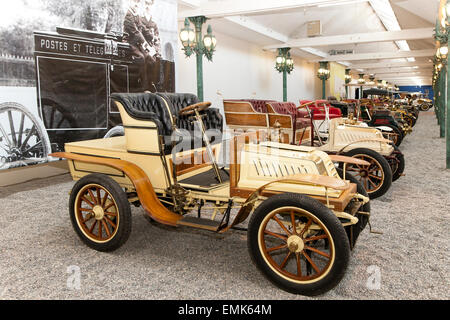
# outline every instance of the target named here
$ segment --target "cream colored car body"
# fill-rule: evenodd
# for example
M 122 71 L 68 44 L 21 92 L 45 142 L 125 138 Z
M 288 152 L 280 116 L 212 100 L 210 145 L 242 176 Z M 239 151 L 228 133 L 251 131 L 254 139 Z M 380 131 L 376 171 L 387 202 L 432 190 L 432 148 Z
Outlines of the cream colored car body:
M 327 154 L 314 148 L 290 145 L 273 142 L 263 142 L 258 144 L 252 143 L 244 144 L 239 160 L 240 176 L 237 186 L 238 188 L 257 189 L 272 181 L 281 179 L 300 174 L 309 174 L 333 177 L 340 179 L 333 163 Z M 124 137 L 111 138 L 69 143 L 65 145 L 66 152 L 106 158 L 121 159 L 135 164 L 144 170 L 157 193 L 163 195 L 169 187 L 169 180 L 173 181 L 172 170 L 169 170 L 169 179 L 165 175 L 164 165 L 160 156 L 127 152 L 129 148 L 135 148 L 137 144 Z M 69 161 L 69 168 L 74 180 L 78 180 L 91 173 L 100 173 L 108 175 L 130 192 L 135 192 L 132 181 L 125 175 L 119 171 L 108 166 L 76 161 Z M 268 190 L 308 194 L 325 197 L 327 192 L 323 186 L 309 185 L 305 183 L 299 185 L 278 183 L 269 187 Z M 217 200 L 231 198 L 229 182 L 209 188 L 198 187 L 180 182 L 181 186 L 191 189 L 191 193 L 195 198 L 200 193 L 217 197 Z M 210 170 L 212 167 L 199 164 L 196 170 L 177 176 L 177 181 L 182 181 L 197 174 Z M 176 154 L 177 159 L 188 158 L 195 152 L 199 153 L 206 152 L 204 148 Z M 328 197 L 337 198 L 343 193 L 339 190 L 328 190 Z M 221 155 L 223 145 L 214 145 L 217 161 Z M 165 162 L 172 163 L 172 155 L 165 155 Z
M 390 156 L 394 150 L 394 148 L 391 144 L 390 140 L 385 139 L 381 131 L 375 128 L 360 125 L 359 122 L 343 118 L 338 118 L 330 120 L 329 137 L 327 143 L 319 147 L 318 149 L 326 152 L 340 153 L 338 152 L 347 152 L 353 149 L 360 148 L 366 148 L 377 152 L 384 156 Z
M 210 209 L 214 210 L 212 220 L 219 212 L 223 214 L 232 199 L 233 208 L 239 208 L 244 218 L 250 213 L 245 207 L 255 208 L 268 197 L 275 194 L 289 192 L 309 195 L 329 207 L 337 216 L 346 220 L 343 225 L 352 225 L 358 222 L 355 211 L 351 214 L 344 212 L 353 199 L 363 205 L 370 199 L 357 193 L 357 185 L 341 179 L 329 155 L 322 151 L 312 148 L 265 141 L 260 141 L 259 134 L 253 133 L 233 137 L 230 152 L 229 179 L 220 183 L 205 184 L 192 182 L 189 178 L 196 177 L 208 171 L 213 167 L 208 158 L 202 160 L 202 155 L 207 154 L 207 150 L 203 148 L 165 155 L 161 153 L 162 147 L 157 132 L 155 123 L 151 121 L 141 121 L 130 117 L 120 103 L 116 102 L 122 117 L 126 136 L 69 143 L 65 145 L 65 153 L 57 156 L 68 158 L 71 175 L 75 181 L 93 173 L 105 174 L 117 182 L 127 192 L 130 202 L 140 202 L 152 218 L 152 206 L 162 206 L 142 197 L 143 190 L 138 187 L 140 181 L 148 178 L 151 188 L 160 201 L 172 197 L 174 188 L 182 189 L 181 201 L 185 212 L 196 211 L 200 203 L 207 201 L 214 203 Z M 120 166 L 111 165 L 116 161 L 123 161 L 141 169 L 140 178 L 130 178 L 126 171 L 117 170 Z M 155 217 L 156 221 L 183 224 L 183 215 L 178 217 L 170 216 L 166 221 L 164 216 Z M 217 163 L 225 149 L 223 143 L 212 146 Z M 225 231 L 241 221 L 238 214 L 234 221 Z M 201 161 L 184 164 L 185 159 L 196 159 Z

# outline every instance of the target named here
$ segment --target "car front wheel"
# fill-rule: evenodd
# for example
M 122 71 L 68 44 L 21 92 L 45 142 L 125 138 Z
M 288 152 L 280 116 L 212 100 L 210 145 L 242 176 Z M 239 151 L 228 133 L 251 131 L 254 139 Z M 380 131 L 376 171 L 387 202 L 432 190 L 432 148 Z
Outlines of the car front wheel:
M 307 196 L 299 194 L 286 193 L 271 197 L 262 203 L 255 211 L 249 223 L 248 236 L 248 245 L 250 254 L 255 264 L 266 277 L 279 287 L 291 293 L 312 296 L 323 294 L 337 285 L 344 276 L 349 260 L 350 248 L 346 233 L 339 220 L 330 209 L 318 201 Z

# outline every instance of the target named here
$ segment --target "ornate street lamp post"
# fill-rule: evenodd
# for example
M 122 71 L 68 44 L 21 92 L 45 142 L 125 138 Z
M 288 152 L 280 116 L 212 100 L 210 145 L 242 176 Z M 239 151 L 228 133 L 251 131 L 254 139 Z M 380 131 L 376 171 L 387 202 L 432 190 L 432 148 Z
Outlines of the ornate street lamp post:
M 359 74 L 358 84 L 362 85 L 360 87 L 360 93 L 359 95 L 360 99 L 363 98 L 363 86 L 365 83 L 366 82 L 364 78 L 365 75 L 363 74 Z
M 202 33 L 202 25 L 206 22 L 207 18 L 203 16 L 197 16 L 195 17 L 190 17 L 185 19 L 184 28 L 180 32 L 180 37 L 186 57 L 190 57 L 192 54 L 196 54 L 197 64 L 197 94 L 199 101 L 204 101 L 203 84 L 203 54 L 211 62 L 216 47 L 217 41 L 215 37 L 212 33 L 212 29 L 210 24 L 207 29 L 207 33 L 203 38 Z M 194 24 L 195 32 L 190 26 L 190 22 Z
M 349 96 L 348 90 L 349 88 L 348 86 L 352 80 L 352 76 L 350 74 L 351 69 L 346 69 L 345 72 L 345 81 L 346 87 L 345 85 L 346 93 L 346 97 L 348 100 Z
M 327 81 L 330 77 L 330 71 L 328 68 L 328 62 L 326 61 L 322 61 L 321 63 L 320 61 L 319 71 L 318 69 L 317 75 L 320 80 L 322 80 L 322 99 L 326 99 L 326 79 Z
M 275 68 L 278 72 L 283 73 L 283 101 L 287 103 L 287 74 L 289 74 L 293 71 L 294 67 L 294 62 L 290 54 L 290 48 L 279 48 L 278 51 L 278 55 L 276 59 L 276 64 Z
M 435 110 L 440 128 L 440 138 L 446 137 L 446 113 L 448 115 L 448 103 L 447 99 L 449 98 L 445 89 L 447 78 L 448 52 L 449 31 L 448 16 L 449 12 L 446 10 L 442 10 L 441 23 L 436 23 L 435 35 L 437 50 L 434 59 L 434 67 L 435 71 L 433 79 L 436 103 L 435 104 Z M 448 137 L 449 133 L 447 131 L 447 167 L 450 168 L 450 160 L 448 159 L 450 156 L 450 138 Z
M 448 64 L 450 23 L 449 24 L 450 12 L 450 3 L 447 1 L 441 1 L 441 4 L 439 14 L 440 21 L 436 22 L 435 36 L 437 47 L 437 51 L 434 60 L 433 89 L 435 93 L 435 111 L 440 127 L 440 137 L 446 137 L 446 165 L 447 169 L 450 169 L 450 85 L 448 77 L 450 73 L 450 65 Z

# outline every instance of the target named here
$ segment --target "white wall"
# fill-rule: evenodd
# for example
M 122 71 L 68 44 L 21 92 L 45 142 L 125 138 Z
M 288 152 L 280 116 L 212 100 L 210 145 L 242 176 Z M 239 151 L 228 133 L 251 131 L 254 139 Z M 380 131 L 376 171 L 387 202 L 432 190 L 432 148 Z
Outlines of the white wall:
M 203 66 L 204 100 L 213 102 L 214 107 L 222 108 L 221 99 L 217 96 L 217 91 L 221 92 L 224 99 L 246 99 L 244 98 L 283 100 L 282 74 L 275 70 L 275 52 L 266 52 L 256 45 L 219 33 L 215 33 L 218 43 L 212 64 L 204 58 Z M 320 94 L 320 83 L 315 75 L 317 69 L 314 64 L 295 58 L 295 69 L 288 77 L 288 100 L 298 105 L 300 99 L 311 99 L 318 98 Z M 178 58 L 176 69 L 176 92 L 184 92 L 197 93 L 196 78 L 196 59 L 193 55 L 189 59 L 185 58 L 181 43 L 179 41 Z M 179 23 L 179 30 L 183 27 L 183 23 Z

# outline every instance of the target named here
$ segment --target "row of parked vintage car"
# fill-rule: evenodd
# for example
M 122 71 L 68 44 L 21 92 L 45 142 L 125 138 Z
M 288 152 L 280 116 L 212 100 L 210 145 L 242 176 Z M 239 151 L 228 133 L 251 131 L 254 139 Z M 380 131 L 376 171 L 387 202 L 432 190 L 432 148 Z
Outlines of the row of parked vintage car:
M 255 264 L 267 278 L 284 290 L 302 295 L 319 295 L 335 287 L 344 276 L 356 240 L 370 219 L 370 200 L 382 196 L 403 173 L 406 161 L 398 146 L 411 131 L 419 114 L 415 108 L 381 99 L 300 101 L 299 104 L 264 100 L 223 100 L 226 124 L 220 112 L 208 102 L 199 102 L 195 95 L 167 93 L 112 94 L 112 99 L 120 112 L 124 136 L 113 136 L 103 139 L 66 143 L 64 152 L 51 154 L 55 157 L 68 159 L 72 178 L 77 181 L 70 195 L 70 216 L 74 229 L 84 243 L 95 250 L 112 251 L 124 245 L 131 231 L 131 204 L 143 207 L 150 220 L 169 226 L 201 229 L 222 233 L 235 229 L 247 231 L 249 252 Z M 225 127 L 233 133 L 221 137 Z

